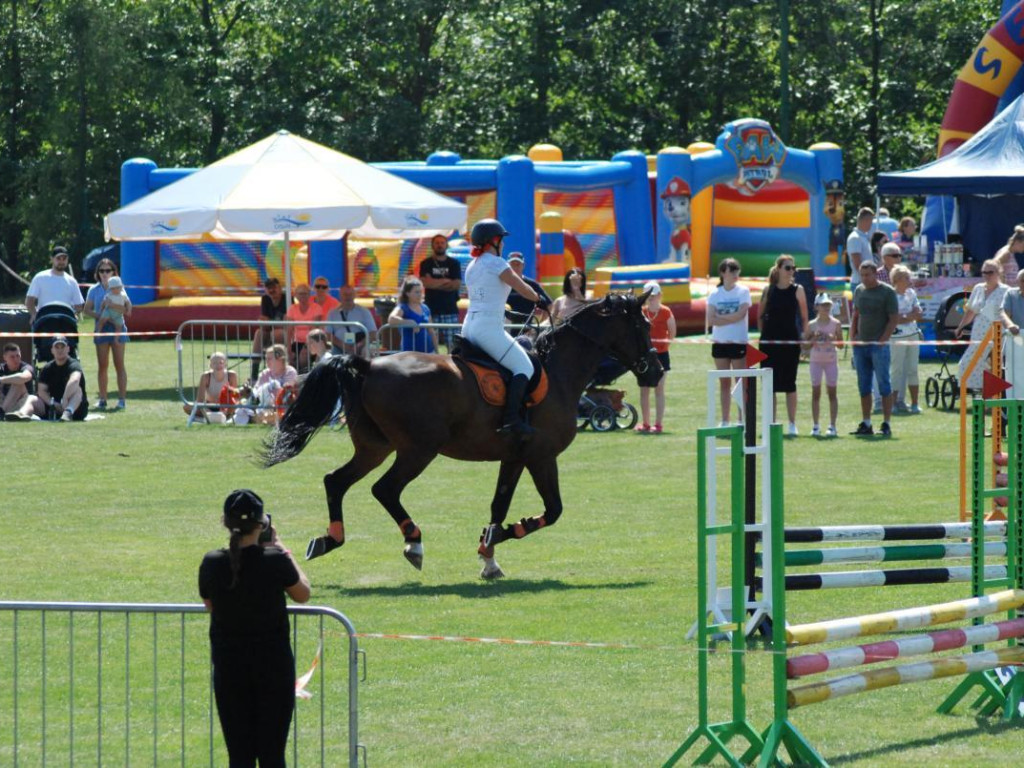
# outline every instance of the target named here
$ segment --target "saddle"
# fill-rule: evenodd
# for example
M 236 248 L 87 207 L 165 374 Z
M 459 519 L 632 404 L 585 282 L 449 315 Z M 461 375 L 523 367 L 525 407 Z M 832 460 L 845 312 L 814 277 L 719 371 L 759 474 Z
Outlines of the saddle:
M 474 374 L 482 397 L 488 403 L 497 406 L 505 406 L 507 387 L 512 374 L 483 350 L 456 333 L 450 352 L 452 358 L 464 364 Z M 532 350 L 526 350 L 533 367 L 533 373 L 530 378 L 527 390 L 526 407 L 537 406 L 545 398 L 548 388 L 547 374 L 537 354 Z

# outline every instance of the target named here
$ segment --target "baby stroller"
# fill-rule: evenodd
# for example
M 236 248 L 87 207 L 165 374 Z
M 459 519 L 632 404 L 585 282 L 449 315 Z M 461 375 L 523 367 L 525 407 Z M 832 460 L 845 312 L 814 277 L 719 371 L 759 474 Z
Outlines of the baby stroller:
M 631 430 L 638 422 L 638 413 L 635 407 L 624 400 L 625 391 L 609 388 L 612 383 L 627 370 L 625 366 L 607 357 L 600 365 L 596 374 L 580 398 L 577 415 L 577 429 L 582 430 L 589 426 L 596 432 L 605 432 L 617 429 Z
M 957 374 L 950 370 L 950 363 L 959 361 L 966 347 L 937 345 L 936 350 L 941 364 L 940 371 L 927 378 L 925 385 L 925 401 L 929 408 L 937 408 L 940 402 L 944 410 L 952 410 L 956 407 L 959 396 L 960 387 Z M 965 291 L 960 291 L 949 296 L 941 303 L 936 313 L 934 322 L 936 341 L 956 341 L 955 332 L 964 315 L 969 293 Z M 968 338 L 972 325 L 968 325 L 963 330 L 963 336 Z
M 55 302 L 44 305 L 38 309 L 35 320 L 32 326 L 32 332 L 47 335 L 34 337 L 36 363 L 52 361 L 51 340 L 54 335 L 68 335 L 69 355 L 77 359 L 78 336 L 77 338 L 78 326 L 77 317 L 73 308 L 66 304 Z

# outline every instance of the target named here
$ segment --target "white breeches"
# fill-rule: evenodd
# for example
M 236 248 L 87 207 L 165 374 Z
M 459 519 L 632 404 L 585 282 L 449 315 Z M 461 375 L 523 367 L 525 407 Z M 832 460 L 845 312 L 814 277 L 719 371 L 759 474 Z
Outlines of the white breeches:
M 476 312 L 469 310 L 462 326 L 462 335 L 471 342 L 485 351 L 499 363 L 513 374 L 531 376 L 533 372 L 533 366 L 526 352 L 504 329 L 504 312 Z

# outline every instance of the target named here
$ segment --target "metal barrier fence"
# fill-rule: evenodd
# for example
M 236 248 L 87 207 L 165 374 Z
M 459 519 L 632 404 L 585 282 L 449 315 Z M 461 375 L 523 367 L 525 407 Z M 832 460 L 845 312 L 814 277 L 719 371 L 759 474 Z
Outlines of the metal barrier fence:
M 0 649 L 0 672 L 0 765 L 17 767 L 56 764 L 110 766 L 221 766 L 227 762 L 214 705 L 206 607 L 200 604 L 157 604 L 0 601 Z M 316 667 L 306 690 L 311 697 L 297 700 L 288 747 L 291 765 L 358 766 L 360 750 L 366 765 L 365 747 L 358 742 L 358 645 L 354 627 L 346 616 L 330 608 L 315 606 L 289 606 L 297 673 Z M 345 680 L 335 680 L 334 669 L 347 668 Z M 325 619 L 331 619 L 342 627 L 325 629 Z M 331 641 L 347 639 L 347 649 Z M 300 621 L 299 617 L 318 617 L 318 621 Z

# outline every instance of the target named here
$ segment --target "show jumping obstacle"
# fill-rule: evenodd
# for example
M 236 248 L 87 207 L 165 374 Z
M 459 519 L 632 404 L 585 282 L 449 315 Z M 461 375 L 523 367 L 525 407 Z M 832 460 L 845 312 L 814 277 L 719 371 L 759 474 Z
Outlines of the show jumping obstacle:
M 773 722 L 759 733 L 746 717 L 746 644 L 742 618 L 749 609 L 746 586 L 742 583 L 744 552 L 743 476 L 740 470 L 743 442 L 739 426 L 698 431 L 698 605 L 708 607 L 707 554 L 719 536 L 730 536 L 733 581 L 729 589 L 732 621 L 719 621 L 704 609 L 698 617 L 698 725 L 665 764 L 672 767 L 701 738 L 708 742 L 694 763 L 700 765 L 718 756 L 737 768 L 755 761 L 763 768 L 780 764 L 783 747 L 794 764 L 826 767 L 827 763 L 788 719 L 792 709 L 862 692 L 931 679 L 959 676 L 964 678 L 938 708 L 947 713 L 978 686 L 982 692 L 973 705 L 983 716 L 1001 710 L 1005 721 L 1021 719 L 1024 675 L 1007 673 L 1004 668 L 1024 665 L 1024 647 L 1016 642 L 1024 633 L 1024 400 L 975 400 L 973 404 L 973 513 L 968 531 L 952 526 L 897 526 L 929 539 L 970 536 L 972 597 L 947 603 L 786 627 L 785 543 L 790 534 L 821 542 L 842 534 L 836 529 L 792 529 L 800 533 L 783 531 L 782 426 L 771 425 L 771 529 L 764 555 L 773 576 L 764 580 L 772 608 Z M 719 723 L 710 723 L 708 664 L 712 641 L 724 633 L 731 634 L 732 718 Z M 708 494 L 706 454 L 725 438 L 735 452 L 731 462 L 731 523 L 708 525 L 709 511 L 716 499 Z M 1009 420 L 1006 486 L 984 488 L 985 408 L 1006 408 Z M 787 645 L 804 646 L 967 621 L 972 625 L 787 657 Z M 789 681 L 832 671 L 969 647 L 969 653 L 874 669 L 790 687 Z M 986 501 L 1000 494 L 1007 496 L 1007 519 L 994 525 L 984 522 Z M 750 745 L 739 756 L 732 754 L 728 742 L 740 736 Z M 986 556 L 1006 554 L 1006 566 L 986 567 Z M 877 536 L 885 530 L 869 534 L 861 527 L 852 536 Z M 985 643 L 1006 642 L 1004 648 L 984 649 Z M 1003 536 L 1003 542 L 985 542 L 985 535 Z M 985 618 L 1002 615 L 1006 618 L 985 624 Z

